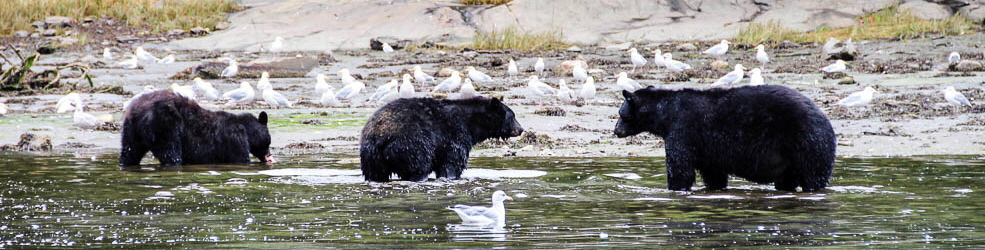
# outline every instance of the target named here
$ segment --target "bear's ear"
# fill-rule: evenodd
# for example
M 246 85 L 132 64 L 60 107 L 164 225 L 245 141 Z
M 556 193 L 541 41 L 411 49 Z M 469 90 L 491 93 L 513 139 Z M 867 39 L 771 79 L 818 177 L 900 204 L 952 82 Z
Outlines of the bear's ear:
M 258 119 L 260 124 L 265 125 L 267 125 L 268 119 L 267 113 L 262 111 L 259 116 Z
M 502 103 L 500 99 L 496 97 L 492 97 L 489 102 L 489 106 L 492 107 L 501 105 Z
M 622 93 L 625 99 L 628 101 L 628 100 L 632 100 L 635 96 L 633 93 L 626 90 L 623 90 Z
M 656 90 L 657 88 L 655 86 L 651 85 L 646 88 L 648 90 Z

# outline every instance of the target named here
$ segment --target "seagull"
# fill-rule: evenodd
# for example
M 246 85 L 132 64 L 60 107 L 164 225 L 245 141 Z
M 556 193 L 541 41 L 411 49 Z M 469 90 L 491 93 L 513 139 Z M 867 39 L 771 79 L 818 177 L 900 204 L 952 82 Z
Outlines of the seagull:
M 744 75 L 745 68 L 740 64 L 736 64 L 733 71 L 718 79 L 717 79 L 713 85 L 721 85 L 725 84 L 730 85 L 741 81 Z
M 837 102 L 838 106 L 839 105 L 850 107 L 855 106 L 860 106 L 868 104 L 873 98 L 873 93 L 877 92 L 870 86 L 866 86 L 863 91 L 855 92 L 843 99 Z
M 269 87 L 273 87 L 272 86 L 269 79 L 269 73 L 265 71 L 261 73 L 261 77 L 258 81 L 257 86 L 256 86 L 258 91 L 262 91 L 269 86 Z
M 956 52 L 951 52 L 947 58 L 949 64 L 954 64 L 958 63 L 961 59 L 960 54 Z
M 224 68 L 220 74 L 220 77 L 224 78 L 228 78 L 234 76 L 238 73 L 238 65 L 236 60 L 231 58 L 227 60 L 229 60 L 229 65 L 225 68 Z
M 341 104 L 334 92 L 332 86 L 327 86 L 329 87 L 323 91 L 325 92 L 322 92 L 319 100 L 319 104 L 323 106 L 327 106 L 331 107 L 334 106 L 338 106 Z
M 136 55 L 130 55 L 130 59 L 124 60 L 117 63 L 117 65 L 123 68 L 130 69 L 134 69 L 139 67 L 139 61 Z
M 654 52 L 654 58 L 653 58 L 655 66 L 658 67 L 665 67 L 666 65 L 665 61 L 666 61 L 662 54 L 662 51 L 658 49 L 657 48 Z
M 83 112 L 84 106 L 80 102 L 75 108 L 73 117 L 74 125 L 83 130 L 93 130 L 97 128 L 102 122 L 96 117 L 91 114 Z
M 414 86 L 411 81 L 411 76 L 408 74 L 404 74 L 403 77 L 403 81 L 399 88 L 400 99 L 401 98 L 413 98 L 415 93 Z
M 140 46 L 138 46 L 135 51 L 134 53 L 137 57 L 139 60 L 146 61 L 156 61 L 159 59 L 150 53 L 146 51 Z
M 272 52 L 276 52 L 281 50 L 282 48 L 283 50 L 284 43 L 283 45 L 284 41 L 283 37 L 277 36 L 273 42 L 271 43 L 270 48 L 269 50 Z
M 577 98 L 575 92 L 568 87 L 564 79 L 560 79 L 558 82 L 559 86 L 559 88 L 556 95 L 558 99 L 565 103 L 570 103 L 576 100 Z
M 483 83 L 493 82 L 493 79 L 488 75 L 475 69 L 473 66 L 468 66 L 466 70 L 468 71 L 467 73 L 470 79 L 472 79 L 474 82 Z
M 761 44 L 756 47 L 757 51 L 756 54 L 756 58 L 761 64 L 761 68 L 765 68 L 766 64 L 771 61 L 768 55 L 765 51 L 765 46 Z
M 337 72 L 337 74 L 340 78 L 342 80 L 342 84 L 344 85 L 348 85 L 356 81 L 356 79 L 352 76 L 351 76 L 349 71 L 347 68 L 343 68 Z
M 557 92 L 554 88 L 540 81 L 538 77 L 536 75 L 528 77 L 528 85 L 527 87 L 529 91 L 529 97 L 532 99 L 537 99 L 555 95 Z
M 174 93 L 194 101 L 196 100 L 195 92 L 193 88 L 193 86 L 184 86 L 180 85 L 177 83 L 172 83 L 169 87 L 169 88 Z
M 584 81 L 589 76 L 587 72 L 581 65 L 581 63 L 575 63 L 574 67 L 572 70 L 572 74 L 575 79 Z
M 595 98 L 596 94 L 596 88 L 594 80 L 594 78 L 590 76 L 585 80 L 585 82 L 582 87 L 579 91 L 579 97 L 586 100 L 590 100 Z
M 956 91 L 954 87 L 948 87 L 943 91 L 945 100 L 950 104 L 954 106 L 972 106 L 968 99 L 960 92 Z
M 460 72 L 454 70 L 449 77 L 436 86 L 432 92 L 450 92 L 454 91 L 460 87 L 462 80 L 460 76 Z
M 626 90 L 631 92 L 642 88 L 636 81 L 629 78 L 626 72 L 620 72 L 617 77 L 616 85 L 621 89 Z
M 262 96 L 266 104 L 276 108 L 281 107 L 292 107 L 291 102 L 285 97 L 281 94 L 273 89 L 271 85 L 267 85 L 264 89 L 261 90 Z
M 415 81 L 423 84 L 424 83 L 428 83 L 433 82 L 435 81 L 434 77 L 433 77 L 429 75 L 424 72 L 423 71 L 420 66 L 414 66 L 414 70 L 413 74 Z
M 378 104 L 383 105 L 390 102 L 400 98 L 399 90 L 397 85 L 394 85 L 394 87 L 383 93 L 380 98 L 376 101 Z M 394 82 L 396 82 L 395 79 Z
M 8 111 L 9 107 L 5 104 L 4 103 L 0 103 L 0 115 L 4 115 L 8 113 Z
M 761 73 L 761 69 L 759 68 L 755 68 L 750 71 L 749 75 L 750 79 L 749 81 L 751 86 L 765 85 L 764 80 L 764 79 Z
M 384 42 L 383 44 L 382 42 L 382 51 L 385 53 L 393 53 L 394 51 L 394 50 L 389 44 Z
M 227 92 L 222 95 L 223 99 L 227 99 L 231 100 L 225 106 L 230 106 L 235 105 L 241 103 L 251 103 L 255 96 L 255 92 L 252 86 L 248 82 L 242 81 L 240 87 L 236 89 Z
M 318 74 L 317 76 L 316 74 L 315 94 L 320 96 L 321 95 L 332 87 L 326 82 L 324 74 Z
M 370 98 L 370 100 L 377 101 L 378 101 L 384 97 L 392 92 L 397 92 L 393 90 L 398 89 L 399 81 L 395 79 L 392 79 L 389 83 L 379 86 L 374 93 Z
M 664 56 L 665 60 L 664 62 L 666 67 L 673 72 L 681 72 L 688 69 L 692 69 L 690 65 L 673 59 L 671 53 L 666 53 L 662 56 Z
M 170 64 L 175 62 L 176 60 L 174 54 L 169 54 L 169 55 L 165 57 L 158 60 L 157 59 L 157 63 L 162 64 Z
M 508 74 L 509 74 L 511 78 L 515 78 L 519 73 L 518 68 L 515 61 L 512 59 L 510 59 L 508 66 Z
M 220 96 L 219 91 L 213 87 L 213 85 L 209 82 L 207 82 L 198 77 L 193 80 L 195 83 L 194 88 L 202 92 L 203 97 L 205 100 L 214 101 L 219 100 Z
M 632 48 L 627 51 L 630 55 L 631 61 L 633 65 L 632 73 L 633 72 L 635 72 L 635 68 L 644 66 L 647 62 L 645 58 L 640 54 L 638 52 L 636 48 Z
M 365 84 L 359 81 L 354 81 L 346 85 L 335 95 L 339 99 L 345 99 L 350 100 L 357 95 L 365 88 Z
M 720 40 L 722 41 L 718 44 L 704 51 L 703 54 L 708 54 L 716 57 L 716 59 L 720 60 L 721 56 L 724 55 L 729 49 L 729 44 L 731 43 L 726 40 Z
M 82 102 L 80 95 L 77 93 L 73 92 L 59 99 L 56 105 L 56 113 L 63 113 L 74 110 L 76 106 L 73 104 L 81 104 Z
M 545 64 L 543 58 L 538 58 L 534 66 L 534 68 L 537 73 L 537 75 L 541 75 L 545 68 Z
M 103 53 L 102 55 L 104 59 L 111 60 L 115 59 L 115 58 L 110 49 L 110 48 L 106 47 L 108 48 L 104 48 Z
M 134 100 L 140 97 L 145 94 L 153 92 L 157 90 L 154 86 L 150 85 L 146 85 L 145 84 L 144 89 L 142 92 L 135 95 L 131 98 L 125 102 L 123 107 L 124 111 L 128 111 L 129 110 L 129 106 L 132 102 Z
M 846 68 L 845 62 L 844 61 L 839 59 L 833 64 L 832 64 L 820 69 L 822 71 L 828 73 L 843 72 Z
M 476 97 L 477 95 L 475 88 L 473 87 L 471 79 L 467 78 L 465 78 L 463 83 L 459 91 L 459 99 L 464 99 Z
M 492 225 L 495 227 L 501 227 L 505 226 L 505 208 L 503 202 L 506 200 L 512 201 L 513 199 L 506 195 L 504 191 L 495 191 L 492 196 L 492 207 L 482 207 L 463 205 L 461 204 L 446 208 L 453 211 L 462 219 L 464 224 L 485 225 Z

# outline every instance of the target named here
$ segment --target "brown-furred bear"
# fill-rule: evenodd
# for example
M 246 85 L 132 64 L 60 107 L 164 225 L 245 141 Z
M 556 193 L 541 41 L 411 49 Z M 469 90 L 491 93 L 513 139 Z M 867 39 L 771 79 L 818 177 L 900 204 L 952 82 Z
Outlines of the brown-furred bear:
M 239 114 L 207 110 L 199 106 L 196 102 L 166 90 L 161 90 L 142 95 L 131 102 L 129 112 L 125 114 L 122 128 L 121 151 L 119 161 L 121 166 L 137 166 L 148 150 L 165 166 L 172 166 L 198 164 L 243 164 L 250 163 L 250 154 L 270 165 L 275 161 L 268 151 L 271 139 L 267 126 L 268 118 L 266 112 L 261 112 L 258 118 L 249 113 Z
M 646 132 L 662 137 L 665 142 L 668 186 L 670 190 L 685 191 L 690 190 L 695 180 L 695 170 L 701 174 L 707 189 L 718 190 L 727 188 L 728 175 L 735 175 L 760 184 L 773 183 L 777 190 L 795 191 L 798 186 L 805 192 L 821 191 L 828 185 L 835 161 L 836 137 L 829 121 L 810 99 L 792 89 L 777 85 L 762 85 L 731 88 L 666 90 L 650 87 L 633 92 L 623 91 L 625 99 L 619 111 L 619 119 L 613 132 L 620 138 Z
M 505 138 L 519 136 L 524 130 L 516 120 L 513 111 L 498 99 L 481 97 L 469 99 L 455 100 L 438 100 L 430 98 L 408 98 L 396 100 L 382 107 L 371 116 L 363 129 L 360 142 L 361 169 L 366 181 L 385 182 L 390 181 L 391 175 L 396 173 L 400 179 L 410 181 L 425 181 L 431 172 L 435 172 L 437 178 L 458 179 L 466 167 L 470 151 L 473 146 L 489 138 Z

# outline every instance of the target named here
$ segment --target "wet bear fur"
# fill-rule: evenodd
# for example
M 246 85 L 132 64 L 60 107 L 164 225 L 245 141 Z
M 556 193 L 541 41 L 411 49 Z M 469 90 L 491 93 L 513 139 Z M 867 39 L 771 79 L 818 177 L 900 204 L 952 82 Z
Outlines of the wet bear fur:
M 697 90 L 693 89 L 664 90 L 651 87 L 633 92 L 623 91 L 625 99 L 619 111 L 619 119 L 614 131 L 619 138 L 646 132 L 662 137 L 665 142 L 668 185 L 671 190 L 685 191 L 690 190 L 695 180 L 695 171 L 699 172 L 708 190 L 718 190 L 727 188 L 728 175 L 735 175 L 760 184 L 774 183 L 776 190 L 795 191 L 798 186 L 807 192 L 822 190 L 827 186 L 833 170 L 836 146 L 836 136 L 829 121 L 810 99 L 789 88 L 776 85 L 763 85 L 720 89 Z
M 390 181 L 391 175 L 396 174 L 400 179 L 410 181 L 425 181 L 431 172 L 435 172 L 437 178 L 458 179 L 466 167 L 470 151 L 473 146 L 489 138 L 505 138 L 519 136 L 523 131 L 512 110 L 496 98 L 477 97 L 463 100 L 438 100 L 430 98 L 409 98 L 396 100 L 382 107 L 371 116 L 363 129 L 360 144 L 361 169 L 366 181 L 385 182 Z
M 140 164 L 141 159 L 149 151 L 165 166 L 172 166 L 196 164 L 245 164 L 250 162 L 250 154 L 264 162 L 269 154 L 270 136 L 267 126 L 267 113 L 261 112 L 258 118 L 249 113 L 235 114 L 219 111 L 210 111 L 201 107 L 195 102 L 166 90 L 162 90 L 142 95 L 131 102 L 130 109 L 123 120 L 120 159 L 120 166 L 135 166 Z

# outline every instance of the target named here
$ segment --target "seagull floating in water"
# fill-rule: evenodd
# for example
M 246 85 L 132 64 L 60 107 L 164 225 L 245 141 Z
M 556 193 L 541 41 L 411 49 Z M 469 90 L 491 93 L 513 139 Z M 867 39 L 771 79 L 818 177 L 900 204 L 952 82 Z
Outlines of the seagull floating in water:
M 765 51 L 765 46 L 761 44 L 756 47 L 757 51 L 756 54 L 756 58 L 761 64 L 761 68 L 765 68 L 766 64 L 770 62 L 770 58 L 768 54 Z
M 238 64 L 236 60 L 232 58 L 229 59 L 229 65 L 221 71 L 220 76 L 220 77 L 225 78 L 227 78 L 235 76 L 238 72 Z
M 432 92 L 450 92 L 454 91 L 460 87 L 462 80 L 460 76 L 460 72 L 456 71 L 452 71 L 451 75 L 435 87 Z
M 152 54 L 146 51 L 140 46 L 138 46 L 135 51 L 134 53 L 137 57 L 139 60 L 146 61 L 150 61 L 154 62 L 158 61 L 158 58 L 157 58 Z
M 726 40 L 720 40 L 722 41 L 718 44 L 704 51 L 703 54 L 707 54 L 710 55 L 715 56 L 717 60 L 720 60 L 721 56 L 725 54 L 729 49 L 729 44 L 731 43 Z
M 72 92 L 67 95 L 59 99 L 59 100 L 56 104 L 56 113 L 65 113 L 69 111 L 73 111 L 77 105 L 81 105 L 82 101 L 80 95 L 74 92 Z
M 425 73 L 420 66 L 414 66 L 413 71 L 415 81 L 422 84 L 434 82 L 435 81 L 434 77 L 431 76 Z
M 413 98 L 415 93 L 414 85 L 411 81 L 411 76 L 408 74 L 404 74 L 403 77 L 403 81 L 399 88 L 400 99 L 401 98 Z
M 463 99 L 472 98 L 478 96 L 470 78 L 465 78 L 461 87 L 459 91 L 459 99 Z
M 475 69 L 473 66 L 468 66 L 466 69 L 468 75 L 470 79 L 471 79 L 475 82 L 482 83 L 486 83 L 493 82 L 493 79 L 488 75 Z
M 220 94 L 218 90 L 213 87 L 212 83 L 205 81 L 198 77 L 193 80 L 195 84 L 194 87 L 202 93 L 202 97 L 206 100 L 213 101 L 219 100 Z
M 241 103 L 251 103 L 255 96 L 255 91 L 251 85 L 247 81 L 242 81 L 240 87 L 236 89 L 227 92 L 222 95 L 223 99 L 228 99 L 229 101 L 225 106 L 230 106 L 235 105 Z
M 382 42 L 382 51 L 385 53 L 393 53 L 394 51 L 394 50 L 389 44 L 384 42 L 383 44 Z
M 950 104 L 954 106 L 972 106 L 968 99 L 961 93 L 957 91 L 954 87 L 947 87 L 943 92 L 945 100 Z
M 261 73 L 261 76 L 256 86 L 258 91 L 262 91 L 268 87 L 272 87 L 272 86 L 269 79 L 269 73 L 265 71 Z
M 638 52 L 636 48 L 632 48 L 627 51 L 630 55 L 631 60 L 633 67 L 631 72 L 635 72 L 635 68 L 644 66 L 647 62 L 645 58 L 640 54 Z
M 632 92 L 634 91 L 642 88 L 639 83 L 636 82 L 636 81 L 629 78 L 627 73 L 625 72 L 621 72 L 617 75 L 617 79 L 616 84 L 620 89 L 625 90 Z
M 274 90 L 271 85 L 267 85 L 264 89 L 261 90 L 261 95 L 267 105 L 271 106 L 275 108 L 284 107 L 292 107 L 292 103 L 285 97 L 280 93 Z
M 543 72 L 545 68 L 545 64 L 543 58 L 538 58 L 534 66 L 534 68 L 537 73 L 537 75 L 542 75 Z
M 866 105 L 873 100 L 873 93 L 878 92 L 870 86 L 866 86 L 863 91 L 856 92 L 841 100 L 836 104 L 849 107 Z
M 846 70 L 846 66 L 844 61 L 839 59 L 834 63 L 825 67 L 820 69 L 822 71 L 828 73 L 842 72 Z
M 750 79 L 750 85 L 754 86 L 763 85 L 765 84 L 764 79 L 761 73 L 761 69 L 759 68 L 755 68 L 750 71 L 749 75 Z
M 585 100 L 590 100 L 595 98 L 596 94 L 596 89 L 595 82 L 593 77 L 589 76 L 585 81 L 585 82 L 582 87 L 579 91 L 579 97 Z
M 951 52 L 947 58 L 948 63 L 950 64 L 954 64 L 958 63 L 961 59 L 960 54 L 956 52 Z
M 736 64 L 733 71 L 732 71 L 718 79 L 716 81 L 713 85 L 725 85 L 723 84 L 731 85 L 738 82 L 742 80 L 744 76 L 744 72 L 745 68 L 740 64 Z
M 505 217 L 506 219 L 505 207 L 503 203 L 506 199 L 512 201 L 513 199 L 506 195 L 504 191 L 495 191 L 492 196 L 492 207 L 482 207 L 463 205 L 461 204 L 446 208 L 453 211 L 462 219 L 463 224 L 478 225 L 485 225 L 497 227 L 505 227 Z
M 158 64 L 170 64 L 175 62 L 176 60 L 175 55 L 173 54 L 169 54 L 169 55 L 165 57 L 158 60 L 157 61 Z
M 278 36 L 277 36 L 270 46 L 270 51 L 272 52 L 276 52 L 282 50 L 284 45 L 284 40 L 282 37 Z
M 512 59 L 510 59 L 508 66 L 508 73 L 511 78 L 511 79 L 516 77 L 519 73 L 519 71 L 516 62 Z

